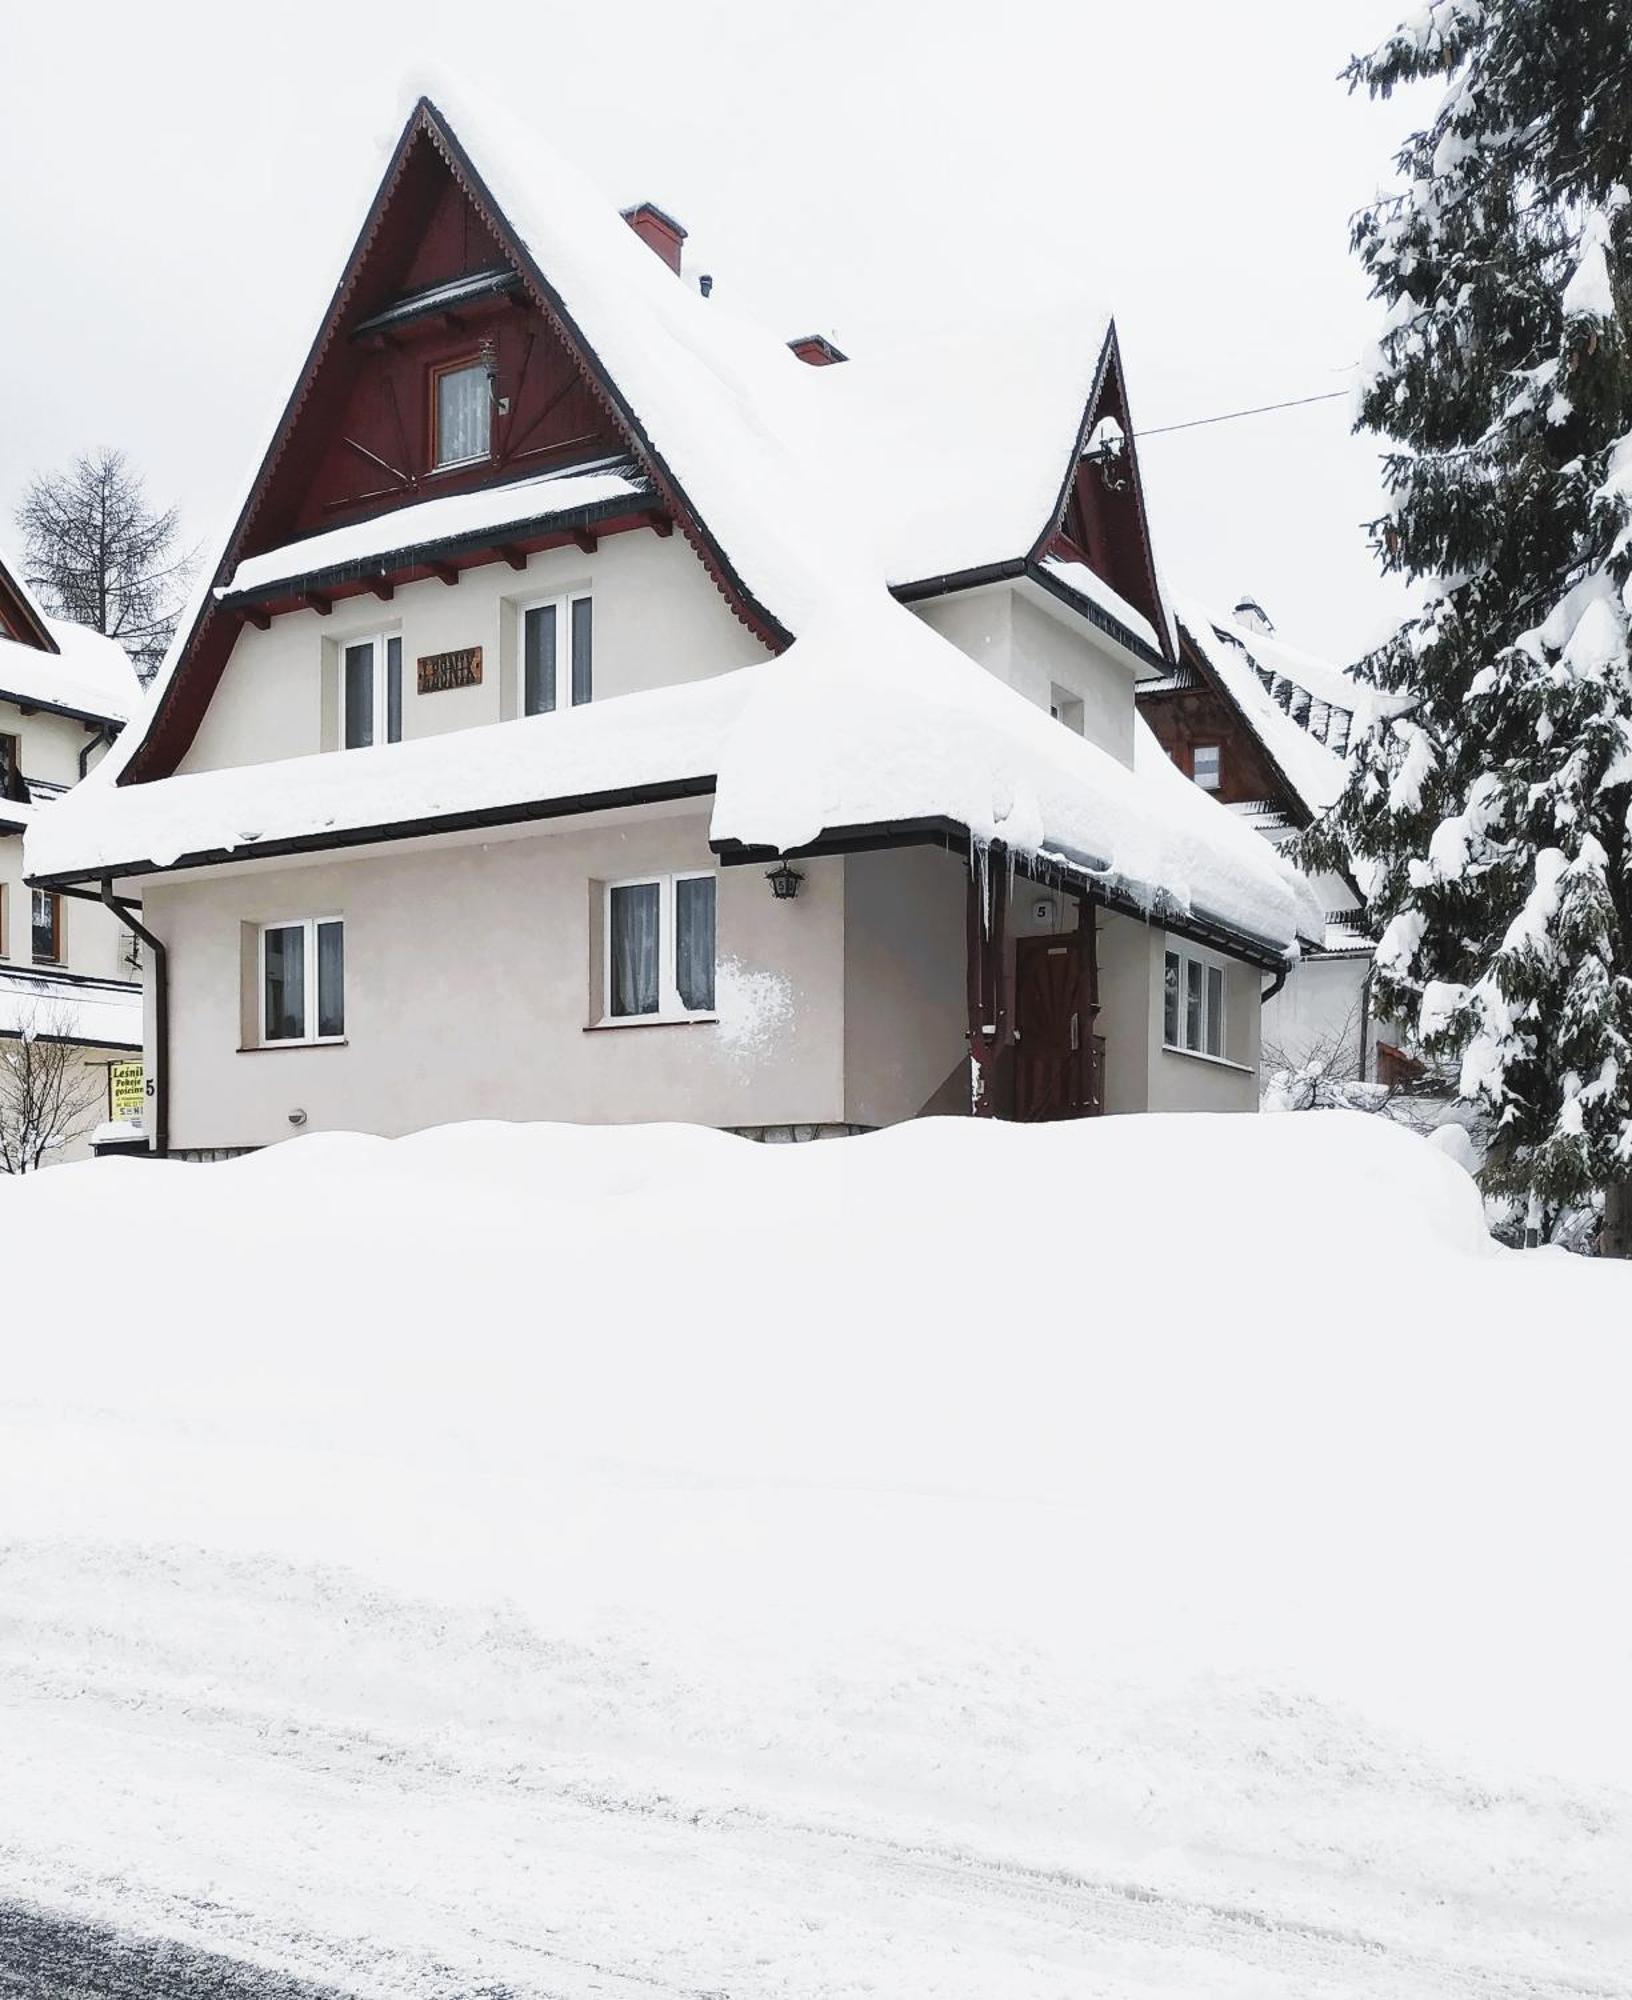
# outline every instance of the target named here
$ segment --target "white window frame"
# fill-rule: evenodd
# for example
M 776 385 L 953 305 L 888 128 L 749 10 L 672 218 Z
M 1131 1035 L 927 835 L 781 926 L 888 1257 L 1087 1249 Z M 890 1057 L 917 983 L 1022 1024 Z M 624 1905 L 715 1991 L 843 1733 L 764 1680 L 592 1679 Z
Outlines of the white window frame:
M 1201 789 L 1211 794 L 1219 792 L 1222 785 L 1223 746 L 1220 741 L 1192 743 L 1190 755 L 1192 781 Z M 1202 751 L 1212 751 L 1214 760 L 1214 778 L 1211 784 L 1204 782 L 1197 768 L 1197 756 Z
M 324 924 L 339 924 L 342 932 L 342 1016 L 346 1017 L 345 976 L 345 920 L 338 912 L 323 915 L 288 917 L 264 921 L 258 925 L 256 954 L 258 1047 L 274 1049 L 339 1044 L 348 1040 L 345 1030 L 335 1036 L 311 1032 L 299 1037 L 268 1037 L 267 1024 L 266 937 L 271 930 L 303 929 L 303 995 L 304 1019 L 310 1029 L 318 1022 L 318 984 L 317 929 Z
M 594 603 L 592 588 L 582 587 L 521 600 L 516 606 L 517 661 L 516 708 L 519 716 L 526 718 L 530 712 L 527 707 L 527 619 L 532 612 L 553 607 L 557 615 L 556 702 L 554 710 L 531 712 L 538 714 L 558 714 L 575 706 L 592 705 L 595 699 L 593 611 L 591 619 L 590 694 L 585 703 L 574 700 L 572 684 L 572 605 L 581 602 Z M 563 674 L 567 698 L 562 702 Z
M 381 631 L 361 632 L 337 639 L 339 690 L 340 748 L 377 748 L 391 741 L 388 735 L 388 644 L 394 639 L 403 647 L 401 663 L 402 681 L 402 721 L 406 723 L 407 685 L 407 657 L 401 627 L 391 627 Z M 349 650 L 364 645 L 373 646 L 373 714 L 375 726 L 373 738 L 367 745 L 348 745 L 348 683 L 346 657 Z
M 681 1005 L 677 979 L 678 932 L 675 917 L 675 885 L 681 881 L 707 879 L 714 881 L 716 1002 L 719 964 L 719 911 L 718 870 L 700 869 L 663 874 L 650 872 L 605 883 L 602 906 L 602 949 L 601 1026 L 623 1028 L 667 1022 L 718 1020 L 717 1009 L 691 1010 Z M 659 887 L 659 1006 L 655 1013 L 614 1015 L 612 1011 L 612 895 L 615 890 L 655 884 Z
M 432 369 L 431 410 L 433 473 L 440 473 L 489 462 L 493 451 L 492 379 L 481 355 L 437 365 Z M 444 459 L 441 455 L 441 408 L 440 389 L 443 378 L 468 373 L 480 373 L 487 401 L 487 443 L 481 451 L 458 459 Z
M 1162 970 L 1163 1048 L 1169 1052 L 1214 1062 L 1228 1062 L 1229 995 L 1228 960 L 1170 935 L 1165 942 Z M 1202 969 L 1201 1046 L 1192 1048 L 1184 1038 L 1188 1019 L 1188 966 L 1193 963 Z M 1168 1039 L 1166 1019 L 1166 979 L 1167 959 L 1175 956 L 1179 962 L 1178 1041 Z M 1219 973 L 1219 1013 L 1216 1050 L 1208 1047 L 1212 1013 L 1208 972 Z

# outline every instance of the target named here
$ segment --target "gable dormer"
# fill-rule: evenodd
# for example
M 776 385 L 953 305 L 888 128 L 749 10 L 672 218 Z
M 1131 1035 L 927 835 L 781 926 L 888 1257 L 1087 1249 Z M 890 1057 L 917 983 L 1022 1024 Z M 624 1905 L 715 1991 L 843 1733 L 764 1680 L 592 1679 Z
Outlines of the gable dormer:
M 1174 638 L 1158 584 L 1119 347 L 1113 332 L 1108 340 L 1103 365 L 1083 420 L 1074 461 L 1063 487 L 1056 516 L 1037 553 L 1085 564 L 1126 603 L 1141 613 L 1158 636 L 1164 655 L 1174 660 Z
M 239 559 L 404 506 L 623 452 L 627 441 L 594 392 L 580 359 L 527 295 L 522 270 L 424 132 L 411 143 L 357 269 L 333 319 L 282 450 L 254 502 L 237 553 Z

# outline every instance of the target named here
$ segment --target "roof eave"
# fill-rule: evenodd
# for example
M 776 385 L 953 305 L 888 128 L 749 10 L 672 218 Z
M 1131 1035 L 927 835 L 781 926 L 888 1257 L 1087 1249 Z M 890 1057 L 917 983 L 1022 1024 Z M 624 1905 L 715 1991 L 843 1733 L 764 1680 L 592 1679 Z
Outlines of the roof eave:
M 488 554 L 500 561 L 505 547 L 545 536 L 569 538 L 574 530 L 593 529 L 627 516 L 633 525 L 649 524 L 655 516 L 668 517 L 657 494 L 644 501 L 637 493 L 474 531 L 430 540 L 270 580 L 243 590 L 218 589 L 214 601 L 224 610 L 255 607 L 274 601 L 349 584 L 369 585 L 407 571 L 466 556 Z

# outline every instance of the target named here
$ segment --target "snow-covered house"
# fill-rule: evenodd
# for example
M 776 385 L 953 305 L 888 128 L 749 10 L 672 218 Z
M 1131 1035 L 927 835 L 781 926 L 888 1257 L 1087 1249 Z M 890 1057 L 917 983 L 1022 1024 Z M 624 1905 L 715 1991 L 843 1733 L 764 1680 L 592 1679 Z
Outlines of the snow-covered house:
M 1348 747 L 1370 723 L 1370 692 L 1340 669 L 1284 642 L 1257 601 L 1244 597 L 1227 616 L 1185 599 L 1178 607 L 1179 660 L 1166 674 L 1138 686 L 1139 710 L 1174 765 L 1278 849 L 1326 812 L 1344 785 Z M 1357 1081 L 1372 1080 L 1398 1056 L 1386 1024 L 1380 1024 L 1369 1000 L 1373 948 L 1358 887 L 1346 874 L 1323 874 L 1313 883 L 1327 913 L 1324 938 L 1305 953 L 1283 987 L 1264 1007 L 1262 1030 L 1265 1051 L 1293 1069 L 1314 1059 Z
M 140 731 L 29 838 L 34 879 L 142 899 L 159 1146 L 194 1155 L 261 1145 L 302 1127 L 399 1131 L 461 1117 L 690 1120 L 772 1136 L 873 1127 L 930 1111 L 1049 1115 L 1256 1104 L 1260 998 L 1321 928 L 1319 900 L 1254 833 L 1138 747 L 1135 684 L 1174 670 L 1177 638 L 1153 560 L 1114 327 L 1084 310 L 990 334 L 939 327 L 850 360 L 826 341 L 771 339 L 681 273 L 684 230 L 650 204 L 619 215 L 514 120 L 440 95 L 415 105 L 205 593 L 181 628 Z
M 0 1041 L 13 1043 L 27 1034 L 71 1045 L 79 1061 L 103 1074 L 64 1082 L 75 1107 L 53 1118 L 51 1161 L 83 1157 L 88 1133 L 125 1099 L 133 1077 L 127 1066 L 114 1081 L 109 1066 L 135 1064 L 143 1042 L 140 976 L 132 935 L 116 915 L 63 890 L 28 887 L 24 869 L 24 833 L 102 758 L 141 701 L 141 686 L 123 649 L 93 630 L 47 617 L 16 565 L 0 551 Z M 0 1072 L 0 1098 L 12 1087 Z

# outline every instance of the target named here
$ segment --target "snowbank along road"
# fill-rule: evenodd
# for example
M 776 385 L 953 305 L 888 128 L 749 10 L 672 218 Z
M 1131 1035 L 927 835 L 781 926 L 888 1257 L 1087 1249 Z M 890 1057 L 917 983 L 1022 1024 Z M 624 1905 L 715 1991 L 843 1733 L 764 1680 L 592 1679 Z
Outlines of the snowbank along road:
M 91 1166 L 0 1187 L 0 1239 L 14 1245 L 0 1427 L 0 1991 L 417 2000 L 673 1995 L 772 2000 L 908 1994 L 942 2000 L 1293 2000 L 1596 1999 L 1632 1992 L 1632 1759 L 1623 1692 L 1632 1643 L 1625 1555 L 1628 1273 L 1488 1245 L 1467 1177 L 1412 1135 L 1338 1114 L 1249 1120 L 1154 1118 L 1027 1131 L 947 1122 L 806 1149 L 763 1149 L 701 1131 L 467 1127 L 399 1142 L 314 1138 L 223 1168 Z M 163 1272 L 115 1314 L 65 1315 L 52 1271 L 116 1234 Z M 1169 1195 L 1188 1188 L 1182 1247 Z

